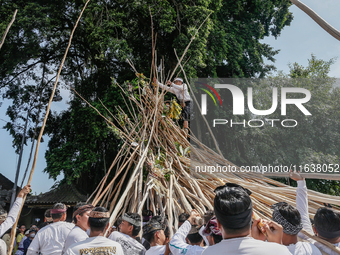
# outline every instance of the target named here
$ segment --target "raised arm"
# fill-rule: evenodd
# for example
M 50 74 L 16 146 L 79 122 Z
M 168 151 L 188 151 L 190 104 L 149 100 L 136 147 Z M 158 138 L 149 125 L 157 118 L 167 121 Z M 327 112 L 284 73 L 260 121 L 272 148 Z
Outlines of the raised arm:
M 301 220 L 303 225 L 303 229 L 304 229 L 311 234 L 315 234 L 314 233 L 309 217 L 308 208 L 308 197 L 306 184 L 305 180 L 299 173 L 295 172 L 291 172 L 290 174 L 290 178 L 296 181 L 298 186 L 296 190 L 297 194 L 296 195 L 296 206 L 301 216 Z
M 11 209 L 10 210 L 6 219 L 2 224 L 0 222 L 0 237 L 9 229 L 13 226 L 17 219 L 21 206 L 23 199 L 23 197 L 29 193 L 31 189 L 31 187 L 30 185 L 26 185 L 19 193 Z
M 173 255 L 181 255 L 186 254 L 188 250 L 194 251 L 191 254 L 198 252 L 199 253 L 203 252 L 205 248 L 195 245 L 195 246 L 187 244 L 185 240 L 191 229 L 192 224 L 194 224 L 194 222 L 195 218 L 199 216 L 198 212 L 195 210 L 193 210 L 190 216 L 182 225 L 174 235 L 171 240 L 169 244 L 170 250 Z

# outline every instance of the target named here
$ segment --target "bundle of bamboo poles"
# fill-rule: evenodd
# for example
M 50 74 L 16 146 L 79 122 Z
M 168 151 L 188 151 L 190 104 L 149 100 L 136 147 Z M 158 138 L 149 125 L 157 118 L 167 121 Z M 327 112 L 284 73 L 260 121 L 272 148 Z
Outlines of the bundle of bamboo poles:
M 159 90 L 158 86 L 147 81 L 145 77 L 138 74 L 139 80 L 138 93 L 128 91 L 122 88 L 125 98 L 127 113 L 121 107 L 117 107 L 118 115 L 111 115 L 119 125 L 115 125 L 106 117 L 109 126 L 120 136 L 124 143 L 104 178 L 90 198 L 92 204 L 108 207 L 111 214 L 110 224 L 113 224 L 115 220 L 125 212 L 137 212 L 141 214 L 143 209 L 149 209 L 156 214 L 167 215 L 170 230 L 176 229 L 179 214 L 195 209 L 202 215 L 206 210 L 213 209 L 214 189 L 229 182 L 239 184 L 247 188 L 252 192 L 251 196 L 255 210 L 263 219 L 270 219 L 272 214 L 271 205 L 284 200 L 295 207 L 296 189 L 256 173 L 206 173 L 191 171 L 196 166 L 214 165 L 229 166 L 235 166 L 218 153 L 198 141 L 194 136 L 190 136 L 191 142 L 197 145 L 192 147 L 177 122 L 168 117 L 164 112 L 164 90 Z M 317 209 L 327 203 L 340 206 L 340 199 L 336 197 L 309 190 L 309 215 L 312 219 Z M 113 178 L 109 179 L 112 168 L 116 171 Z M 324 243 L 336 250 L 332 244 Z

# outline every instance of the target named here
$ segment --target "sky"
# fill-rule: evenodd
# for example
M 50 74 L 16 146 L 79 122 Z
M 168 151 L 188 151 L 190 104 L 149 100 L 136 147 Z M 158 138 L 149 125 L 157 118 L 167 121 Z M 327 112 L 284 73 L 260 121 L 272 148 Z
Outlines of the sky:
M 331 68 L 330 75 L 340 79 L 340 42 L 327 33 L 308 16 L 294 5 L 291 5 L 290 10 L 293 14 L 294 18 L 290 26 L 284 28 L 280 36 L 276 39 L 272 37 L 264 39 L 263 41 L 276 49 L 280 49 L 279 53 L 274 64 L 278 70 L 288 73 L 288 64 L 296 62 L 306 67 L 309 59 L 313 53 L 319 59 L 328 60 L 332 58 L 339 58 Z M 1 162 L 0 169 L 0 173 L 9 179 L 14 182 L 17 165 L 18 157 L 12 145 L 12 139 L 9 134 L 5 129 L 0 129 L 0 136 L 1 140 L 0 147 L 0 158 Z M 47 146 L 48 137 L 44 137 L 45 142 L 41 144 L 39 149 L 37 163 L 31 184 L 33 193 L 48 192 L 56 181 L 49 179 L 48 174 L 42 172 L 46 166 L 44 157 Z M 340 9 L 340 0 L 303 0 L 304 3 L 317 12 L 320 16 L 337 29 L 340 29 L 339 17 Z M 61 94 L 64 99 L 60 102 L 54 102 L 51 107 L 51 111 L 60 111 L 67 108 L 67 102 L 69 95 L 68 91 L 62 90 Z M 30 144 L 24 148 L 24 151 L 21 168 L 21 172 L 18 183 L 21 184 L 23 173 L 26 167 L 30 150 Z M 9 119 L 5 113 L 9 102 L 4 102 L 0 109 L 0 127 L 4 126 Z M 63 179 L 63 176 L 59 176 L 57 181 Z

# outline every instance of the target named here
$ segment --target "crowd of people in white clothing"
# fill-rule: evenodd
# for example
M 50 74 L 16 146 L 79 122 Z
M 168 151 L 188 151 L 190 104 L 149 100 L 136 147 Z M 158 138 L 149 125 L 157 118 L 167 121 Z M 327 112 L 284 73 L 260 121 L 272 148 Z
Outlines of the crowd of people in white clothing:
M 336 250 L 340 245 L 340 214 L 330 206 L 320 207 L 315 213 L 313 221 L 310 217 L 308 210 L 308 200 L 306 183 L 299 173 L 291 172 L 290 177 L 297 181 L 296 198 L 296 208 L 285 202 L 276 203 L 272 205 L 272 220 L 263 220 L 254 213 L 250 190 L 235 183 L 228 183 L 215 189 L 214 210 L 208 210 L 204 215 L 200 215 L 195 209 L 188 213 L 182 213 L 174 222 L 177 228 L 169 229 L 168 218 L 160 211 L 158 216 L 149 210 L 144 210 L 142 215 L 130 212 L 116 219 L 112 227 L 110 223 L 110 214 L 105 207 L 95 207 L 90 204 L 78 204 L 74 209 L 72 222 L 66 222 L 67 208 L 64 204 L 58 203 L 45 213 L 45 226 L 38 226 L 32 225 L 27 231 L 24 225 L 18 225 L 18 235 L 14 244 L 15 248 L 12 254 L 19 255 L 63 255 L 106 255 L 110 254 L 127 255 L 164 255 L 168 254 L 179 255 L 214 255 L 223 254 L 286 255 L 290 254 L 299 255 L 338 254 Z M 29 192 L 31 186 L 26 186 L 19 194 L 13 206 L 8 214 L 0 209 L 0 255 L 7 254 L 6 233 L 12 227 L 18 216 L 23 196 Z M 319 241 L 315 240 L 312 236 L 317 236 Z M 328 241 L 328 245 L 319 240 Z

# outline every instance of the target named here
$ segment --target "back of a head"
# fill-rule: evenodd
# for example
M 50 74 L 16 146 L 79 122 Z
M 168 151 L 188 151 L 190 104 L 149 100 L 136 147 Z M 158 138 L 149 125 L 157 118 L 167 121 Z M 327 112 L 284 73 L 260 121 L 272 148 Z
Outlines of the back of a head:
M 187 236 L 188 240 L 190 241 L 191 245 L 200 245 L 201 241 L 202 243 L 203 238 L 200 234 L 199 231 L 199 227 L 195 225 L 194 227 L 193 225 L 188 235 Z
M 143 210 L 142 213 L 143 218 L 143 222 L 148 222 L 153 216 L 153 212 L 150 210 Z
M 231 187 L 226 185 L 219 187 L 215 190 L 216 195 L 214 201 L 214 210 L 216 217 L 223 227 L 225 232 L 231 235 L 240 234 L 250 229 L 251 218 L 252 214 L 252 202 L 249 195 L 247 193 L 242 187 Z
M 105 228 L 109 222 L 110 217 L 109 219 L 108 211 L 106 208 L 102 207 L 95 207 L 91 212 L 89 216 L 89 222 L 90 228 L 92 232 L 104 232 Z
M 292 206 L 285 202 L 279 202 L 281 203 L 274 204 L 271 209 L 274 209 L 272 217 L 273 221 L 282 225 L 284 233 L 290 235 L 296 235 L 301 231 L 302 227 L 301 216 L 298 210 Z
M 340 237 L 340 214 L 337 212 L 329 208 L 325 207 L 318 209 L 314 217 L 314 225 L 317 232 L 319 236 L 331 242 L 333 242 L 331 241 Z
M 158 220 L 152 219 L 150 221 L 146 223 L 143 227 L 143 238 L 151 244 L 154 240 L 154 237 L 156 232 L 161 230 L 164 229 L 164 228 L 161 223 Z
M 186 213 L 183 213 L 179 215 L 179 221 L 180 223 L 184 223 L 190 216 L 190 215 Z
M 51 213 L 52 219 L 55 220 L 61 219 L 64 213 L 66 213 L 66 209 L 67 209 L 66 205 L 62 203 L 56 203 L 52 208 Z
M 51 213 L 51 209 L 47 209 L 44 214 L 45 218 L 47 222 L 52 222 L 53 221 Z

